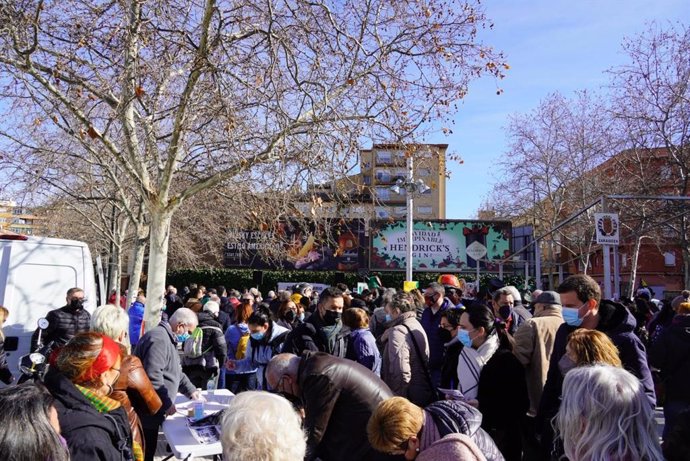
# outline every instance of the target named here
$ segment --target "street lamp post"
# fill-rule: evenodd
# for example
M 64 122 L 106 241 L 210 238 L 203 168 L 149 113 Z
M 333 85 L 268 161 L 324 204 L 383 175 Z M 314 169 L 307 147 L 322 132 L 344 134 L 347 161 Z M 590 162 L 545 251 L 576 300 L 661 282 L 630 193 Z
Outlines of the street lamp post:
M 413 281 L 413 259 L 412 255 L 413 243 L 413 207 L 414 201 L 413 196 L 418 193 L 420 194 L 424 193 L 430 189 L 420 178 L 415 182 L 413 178 L 413 156 L 409 155 L 407 159 L 407 177 L 404 179 L 401 178 L 397 179 L 395 185 L 390 189 L 398 195 L 403 189 L 406 193 L 406 202 L 407 206 L 406 221 L 406 281 Z

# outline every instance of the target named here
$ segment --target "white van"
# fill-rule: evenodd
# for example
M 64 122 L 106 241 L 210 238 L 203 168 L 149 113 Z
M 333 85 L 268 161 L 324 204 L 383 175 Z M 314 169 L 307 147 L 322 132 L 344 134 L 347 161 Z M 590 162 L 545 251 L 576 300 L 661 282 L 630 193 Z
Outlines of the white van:
M 19 377 L 18 366 L 19 357 L 29 353 L 31 336 L 37 327 L 37 321 L 51 310 L 59 308 L 66 304 L 66 292 L 73 287 L 79 287 L 83 289 L 87 298 L 85 307 L 91 314 L 96 306 L 96 291 L 93 264 L 88 246 L 83 242 L 51 238 L 31 237 L 14 234 L 4 234 L 0 231 L 0 304 L 6 307 L 10 313 L 3 329 L 8 363 L 16 381 Z

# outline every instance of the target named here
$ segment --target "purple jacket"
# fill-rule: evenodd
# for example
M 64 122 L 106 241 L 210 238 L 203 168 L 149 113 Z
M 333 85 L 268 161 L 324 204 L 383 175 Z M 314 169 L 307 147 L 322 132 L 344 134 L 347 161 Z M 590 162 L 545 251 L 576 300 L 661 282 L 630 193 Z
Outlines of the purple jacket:
M 376 343 L 375 337 L 368 328 L 359 329 L 351 331 L 347 348 L 346 358 L 356 361 L 374 372 L 379 377 L 381 373 L 381 355 Z

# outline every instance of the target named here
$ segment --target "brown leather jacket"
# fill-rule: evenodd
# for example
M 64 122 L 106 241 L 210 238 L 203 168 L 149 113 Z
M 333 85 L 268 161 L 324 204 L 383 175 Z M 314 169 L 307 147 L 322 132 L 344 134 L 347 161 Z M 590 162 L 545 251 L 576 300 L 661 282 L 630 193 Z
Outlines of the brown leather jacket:
M 157 413 L 162 406 L 162 402 L 152 385 L 147 375 L 139 358 L 133 355 L 128 355 L 123 358 L 120 370 L 120 376 L 114 387 L 110 397 L 122 404 L 128 416 L 133 438 L 144 449 L 144 441 L 142 428 L 137 412 L 147 412 L 151 414 Z

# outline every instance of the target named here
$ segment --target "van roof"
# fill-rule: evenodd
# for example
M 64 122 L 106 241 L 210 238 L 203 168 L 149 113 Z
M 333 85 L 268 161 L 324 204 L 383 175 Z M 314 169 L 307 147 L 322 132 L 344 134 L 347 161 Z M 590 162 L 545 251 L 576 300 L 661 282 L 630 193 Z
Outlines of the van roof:
M 55 245 L 63 245 L 78 246 L 82 247 L 87 246 L 86 243 L 80 241 L 46 237 L 42 237 L 28 236 L 7 231 L 0 231 L 0 244 L 4 241 L 23 241 L 29 243 Z

